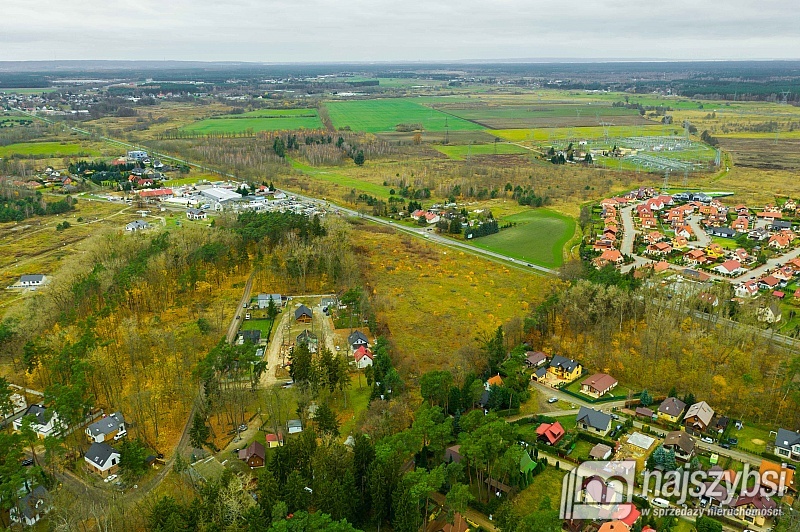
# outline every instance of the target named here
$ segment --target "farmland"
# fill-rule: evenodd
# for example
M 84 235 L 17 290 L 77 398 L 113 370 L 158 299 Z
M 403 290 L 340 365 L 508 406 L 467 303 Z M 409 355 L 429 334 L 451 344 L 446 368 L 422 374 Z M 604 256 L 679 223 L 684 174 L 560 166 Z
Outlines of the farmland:
M 517 224 L 512 227 L 503 230 L 499 233 L 471 241 L 471 245 L 504 254 L 539 265 L 547 267 L 557 267 L 563 263 L 562 251 L 564 246 L 573 236 L 575 229 L 575 222 L 570 218 L 546 209 L 538 209 L 523 212 L 503 218 L 500 225 L 507 223 Z
M 68 142 L 30 142 L 26 143 L 12 144 L 0 147 L 0 157 L 26 156 L 36 158 L 55 158 L 67 156 L 99 156 L 100 152 L 96 149 L 88 148 L 80 143 Z
M 530 154 L 532 151 L 516 144 L 506 143 L 498 143 L 494 144 L 456 145 L 435 146 L 436 150 L 455 160 L 463 160 L 472 155 L 478 156 L 481 155 L 519 155 Z
M 326 104 L 333 124 L 336 128 L 347 127 L 353 130 L 371 133 L 389 132 L 396 131 L 401 124 L 412 125 L 420 124 L 425 131 L 464 130 L 481 130 L 482 126 L 457 117 L 452 116 L 417 103 L 410 99 L 377 99 L 373 100 L 343 101 L 330 102 Z
M 203 120 L 190 124 L 181 129 L 185 131 L 205 134 L 212 133 L 240 133 L 250 131 L 254 132 L 307 129 L 318 129 L 323 126 L 315 109 L 282 109 L 280 110 L 258 110 L 236 115 L 224 115 Z
M 472 104 L 468 106 L 448 105 L 444 110 L 452 115 L 481 124 L 489 129 L 520 129 L 543 127 L 549 128 L 560 127 L 589 127 L 596 126 L 601 122 L 612 122 L 620 126 L 648 125 L 652 123 L 641 117 L 638 110 L 618 107 L 591 105 L 557 104 L 505 105 Z

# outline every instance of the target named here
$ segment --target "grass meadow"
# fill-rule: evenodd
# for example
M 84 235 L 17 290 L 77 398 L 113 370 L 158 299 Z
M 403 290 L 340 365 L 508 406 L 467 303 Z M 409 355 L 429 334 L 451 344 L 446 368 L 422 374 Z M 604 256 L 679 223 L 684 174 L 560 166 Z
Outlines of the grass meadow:
M 361 100 L 347 101 L 335 101 L 326 103 L 333 124 L 336 128 L 347 127 L 353 130 L 374 133 L 395 131 L 398 124 L 421 124 L 425 131 L 464 130 L 482 130 L 483 126 L 468 121 L 436 110 L 406 98 L 390 99 Z
M 501 225 L 509 222 L 518 224 L 510 228 L 502 229 L 499 233 L 469 241 L 473 246 L 500 253 L 535 264 L 547 267 L 559 267 L 563 262 L 563 247 L 572 237 L 575 231 L 575 223 L 573 219 L 553 211 L 545 209 L 537 209 L 523 212 L 500 219 Z
M 463 160 L 472 155 L 501 155 L 532 154 L 531 150 L 525 148 L 514 144 L 499 142 L 490 144 L 456 145 L 452 145 L 434 146 L 436 150 L 455 160 Z
M 472 105 L 463 108 L 447 107 L 447 113 L 481 124 L 490 129 L 505 129 L 547 127 L 585 127 L 596 126 L 600 122 L 615 122 L 620 125 L 646 125 L 650 122 L 640 116 L 637 110 L 603 105 L 549 104 L 533 104 L 529 105 Z
M 359 262 L 363 265 L 366 286 L 370 288 L 378 321 L 387 324 L 387 332 L 396 347 L 396 362 L 417 376 L 431 369 L 440 369 L 457 363 L 454 356 L 459 348 L 470 345 L 478 335 L 490 332 L 510 319 L 525 314 L 530 306 L 538 304 L 546 286 L 555 281 L 521 269 L 507 267 L 467 253 L 439 247 L 410 236 L 396 233 L 393 229 L 364 224 L 355 224 L 352 237 Z
M 89 148 L 79 143 L 63 142 L 29 142 L 25 143 L 12 144 L 0 147 L 0 157 L 10 157 L 15 155 L 22 156 L 31 156 L 39 158 L 55 158 L 67 156 L 97 156 L 101 155 L 100 151 L 93 148 Z
M 182 128 L 183 131 L 202 133 L 240 133 L 250 130 L 254 132 L 265 131 L 276 131 L 306 129 L 321 129 L 323 126 L 316 109 L 264 109 L 236 115 L 224 115 L 199 121 L 188 125 Z

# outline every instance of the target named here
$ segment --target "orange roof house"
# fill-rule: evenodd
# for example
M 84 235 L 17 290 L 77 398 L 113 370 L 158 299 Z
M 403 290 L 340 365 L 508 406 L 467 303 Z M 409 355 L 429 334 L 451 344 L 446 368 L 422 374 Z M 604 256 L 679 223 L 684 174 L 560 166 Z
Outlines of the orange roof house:
M 557 420 L 555 423 L 543 423 L 536 428 L 537 439 L 544 439 L 551 445 L 553 445 L 559 441 L 565 434 L 565 430 Z

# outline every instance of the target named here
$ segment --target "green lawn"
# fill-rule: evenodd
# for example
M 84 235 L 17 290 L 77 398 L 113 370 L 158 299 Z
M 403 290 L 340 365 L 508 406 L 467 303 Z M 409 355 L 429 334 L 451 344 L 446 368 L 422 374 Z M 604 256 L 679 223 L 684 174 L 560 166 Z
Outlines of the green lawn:
M 589 453 L 594 446 L 594 444 L 587 441 L 578 438 L 575 442 L 575 446 L 569 457 L 578 460 L 585 460 L 589 458 Z
M 623 399 L 627 398 L 630 389 L 621 386 L 617 386 L 608 393 L 602 396 L 601 399 L 606 399 L 612 397 Z M 594 397 L 581 393 L 581 382 L 585 379 L 580 378 L 567 385 L 565 389 L 578 394 L 590 401 L 595 398 Z
M 340 429 L 341 438 L 345 439 L 353 432 L 357 418 L 369 407 L 369 400 L 371 393 L 371 387 L 367 386 L 365 377 L 358 372 L 351 374 L 351 383 L 349 391 L 347 393 L 347 409 L 340 408 L 342 405 L 337 397 L 335 404 L 331 405 L 338 413 L 341 424 Z
M 486 155 L 529 154 L 535 153 L 525 148 L 514 144 L 500 142 L 491 144 L 457 145 L 434 146 L 436 150 L 455 160 L 463 160 L 470 156 Z
M 101 155 L 99 151 L 95 149 L 89 149 L 77 143 L 45 142 L 31 142 L 27 143 L 10 144 L 6 146 L 0 147 L 0 157 L 8 157 L 14 154 L 33 156 L 47 156 L 55 158 L 65 156 L 97 156 Z
M 571 218 L 547 209 L 532 209 L 524 212 L 506 217 L 499 221 L 501 225 L 509 222 L 518 224 L 510 228 L 503 229 L 497 234 L 482 237 L 469 241 L 474 246 L 503 254 L 535 264 L 547 267 L 559 267 L 563 262 L 563 247 L 573 237 L 575 230 L 575 221 Z
M 741 450 L 750 452 L 761 453 L 765 451 L 767 442 L 774 442 L 775 436 L 770 436 L 769 429 L 757 426 L 750 423 L 745 423 L 742 429 L 737 431 L 735 427 L 729 432 L 729 437 L 733 437 L 738 439 L 739 443 L 737 447 Z
M 546 497 L 550 497 L 550 508 L 554 510 L 559 508 L 560 500 L 560 496 L 562 488 L 562 482 L 566 472 L 553 467 L 548 466 L 541 473 L 534 477 L 530 485 L 519 493 L 513 500 L 514 507 L 521 516 L 525 516 L 531 513 L 538 511 L 542 502 Z
M 555 418 L 562 426 L 566 431 L 574 430 L 577 425 L 576 419 L 578 415 L 571 415 L 569 416 L 560 416 Z
M 273 320 L 267 319 L 253 319 L 249 320 L 245 320 L 242 325 L 241 329 L 246 330 L 260 330 L 261 332 L 262 339 L 268 338 L 273 325 Z
M 325 103 L 335 128 L 348 127 L 356 131 L 362 131 L 375 133 L 396 131 L 397 124 L 421 124 L 425 131 L 464 130 L 482 130 L 482 126 L 430 108 L 407 98 L 347 101 L 337 101 Z
M 202 120 L 186 126 L 181 130 L 200 133 L 236 133 L 250 130 L 254 132 L 265 131 L 276 131 L 306 129 L 321 129 L 323 126 L 316 109 L 287 109 L 285 110 L 259 110 L 237 115 L 228 115 Z
M 388 199 L 390 187 L 388 187 L 351 177 L 323 168 L 317 168 L 287 157 L 286 160 L 290 163 L 292 167 L 316 179 L 329 182 L 343 187 L 345 192 L 349 192 L 350 189 L 354 189 L 359 192 L 364 192 L 376 197 L 383 199 Z

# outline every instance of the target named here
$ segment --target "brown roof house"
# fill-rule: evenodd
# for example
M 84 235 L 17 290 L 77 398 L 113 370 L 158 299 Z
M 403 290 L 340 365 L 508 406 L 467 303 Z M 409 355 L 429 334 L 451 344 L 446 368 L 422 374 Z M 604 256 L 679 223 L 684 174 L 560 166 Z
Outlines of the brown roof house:
M 676 459 L 686 462 L 689 462 L 694 455 L 695 450 L 696 440 L 694 437 L 683 431 L 672 431 L 666 435 L 663 446 L 666 449 L 674 451 Z
M 581 383 L 581 391 L 582 393 L 596 397 L 600 397 L 617 386 L 618 381 L 609 375 L 602 373 L 598 373 L 590 376 Z
M 264 467 L 266 456 L 265 447 L 261 443 L 253 441 L 246 449 L 239 450 L 239 459 L 245 461 L 250 468 Z
M 684 423 L 687 428 L 702 432 L 706 430 L 710 424 L 714 415 L 714 411 L 705 401 L 701 401 L 690 406 L 684 417 Z

